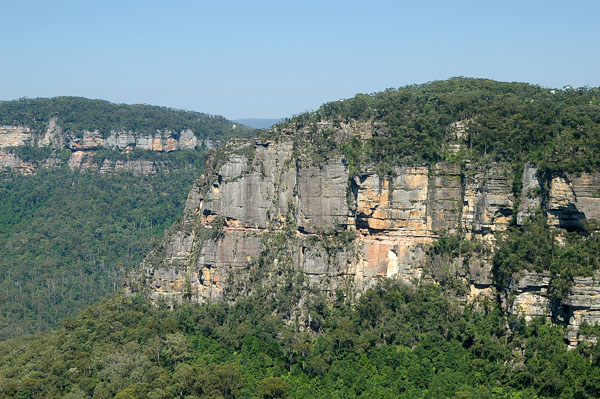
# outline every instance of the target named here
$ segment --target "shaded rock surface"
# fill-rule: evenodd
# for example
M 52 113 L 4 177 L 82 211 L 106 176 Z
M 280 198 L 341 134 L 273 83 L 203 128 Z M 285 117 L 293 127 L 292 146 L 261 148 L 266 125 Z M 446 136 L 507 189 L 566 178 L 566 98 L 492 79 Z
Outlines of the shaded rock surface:
M 567 337 L 571 346 L 575 346 L 580 341 L 587 341 L 588 338 L 579 334 L 579 329 L 584 322 L 592 326 L 600 324 L 600 272 L 596 272 L 593 276 L 585 277 L 574 277 L 574 283 L 569 294 L 562 304 L 561 311 L 565 314 L 567 323 Z M 593 338 L 592 341 L 598 340 Z
M 527 321 L 537 317 L 542 317 L 566 326 L 566 337 L 571 347 L 575 347 L 579 341 L 587 341 L 587 337 L 580 335 L 579 330 L 583 323 L 591 325 L 600 325 L 600 272 L 596 272 L 593 276 L 583 277 L 576 277 L 568 293 L 560 303 L 552 304 L 549 299 L 548 291 L 550 284 L 550 277 L 548 273 L 524 272 L 515 277 L 515 282 L 510 290 L 512 301 L 508 304 L 510 313 L 524 316 Z
M 511 294 L 515 297 L 509 305 L 509 313 L 522 315 L 527 321 L 531 321 L 533 318 L 542 317 L 549 319 L 550 321 L 551 315 L 550 303 L 548 297 L 548 290 L 550 283 L 550 275 L 546 273 L 524 272 L 514 276 L 514 283 L 511 289 Z
M 522 188 L 520 201 L 517 216 L 517 223 L 522 224 L 537 211 L 541 211 L 541 197 L 542 187 L 541 180 L 538 176 L 538 169 L 533 165 L 528 163 L 523 167 L 522 182 Z

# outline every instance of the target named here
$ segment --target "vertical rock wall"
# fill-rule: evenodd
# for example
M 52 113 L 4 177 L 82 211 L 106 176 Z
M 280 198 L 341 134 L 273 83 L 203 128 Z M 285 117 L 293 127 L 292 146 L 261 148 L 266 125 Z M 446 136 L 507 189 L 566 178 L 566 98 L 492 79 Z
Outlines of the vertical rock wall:
M 491 249 L 497 233 L 506 230 L 513 219 L 520 225 L 539 210 L 546 212 L 550 225 L 569 228 L 579 226 L 586 220 L 600 217 L 600 174 L 540 176 L 534 165 L 524 165 L 520 201 L 513 194 L 514 173 L 511 167 L 500 164 L 474 165 L 435 164 L 428 166 L 407 166 L 395 168 L 392 175 L 382 176 L 368 170 L 351 177 L 344 159 L 334 155 L 317 164 L 297 153 L 292 140 L 275 140 L 237 141 L 230 145 L 228 158 L 203 176 L 189 193 L 183 222 L 169 234 L 162 252 L 150 254 L 143 264 L 143 271 L 127 289 L 134 290 L 137 283 L 150 288 L 152 298 L 179 301 L 186 295 L 199 302 L 222 296 L 232 282 L 248 279 L 248 269 L 266 259 L 274 265 L 287 265 L 304 274 L 307 284 L 327 293 L 350 288 L 359 292 L 374 284 L 380 277 L 393 278 L 411 283 L 426 277 L 427 248 L 442 234 L 461 233 Z M 549 275 L 525 272 L 515 277 L 505 306 L 509 312 L 524 315 L 526 319 L 551 316 L 548 291 Z M 598 278 L 577 280 L 572 293 L 565 301 L 563 321 L 576 341 L 578 327 L 584 320 L 595 322 L 599 317 L 595 296 Z M 475 258 L 454 260 L 454 266 L 465 269 L 456 274 L 470 286 L 469 300 L 482 296 L 493 297 L 492 251 L 484 251 Z M 271 246 L 279 239 L 279 246 Z
M 166 245 L 171 253 L 181 253 L 182 242 L 194 242 L 194 250 L 182 260 L 195 290 L 190 294 L 198 300 L 219 295 L 228 272 L 259 258 L 267 249 L 260 241 L 264 235 L 292 226 L 294 232 L 293 253 L 293 267 L 311 276 L 312 282 L 327 281 L 322 288 L 328 290 L 350 279 L 356 287 L 369 287 L 380 277 L 398 278 L 410 283 L 421 278 L 427 247 L 441 234 L 464 231 L 474 238 L 489 241 L 493 240 L 493 233 L 507 228 L 513 210 L 512 176 L 502 165 L 493 165 L 483 168 L 469 164 L 463 169 L 456 165 L 438 164 L 431 166 L 397 167 L 392 176 L 381 177 L 375 173 L 361 173 L 350 179 L 348 168 L 342 158 L 333 156 L 319 165 L 294 154 L 292 141 L 278 141 L 258 141 L 244 145 L 237 143 L 226 161 L 201 179 L 189 194 L 183 224 Z M 464 274 L 479 289 L 490 287 L 492 283 L 488 258 L 473 263 L 473 272 Z M 182 296 L 180 274 L 173 274 L 170 283 L 159 283 L 163 290 L 156 294 L 172 297 Z M 335 250 L 322 244 L 341 231 L 351 232 L 352 244 Z M 165 256 L 157 269 L 182 267 L 181 258 Z M 147 266 L 147 281 L 156 280 L 152 266 Z M 214 229 L 217 220 L 222 231 L 217 235 L 206 233 Z M 218 281 L 198 277 L 209 275 L 209 269 Z
M 192 131 L 187 129 L 177 133 L 170 131 L 157 131 L 153 134 L 135 134 L 131 131 L 111 131 L 107 138 L 97 131 L 83 131 L 78 135 L 63 131 L 56 118 L 52 117 L 49 121 L 45 132 L 36 132 L 25 126 L 0 126 L 0 170 L 11 170 L 21 173 L 33 173 L 40 165 L 21 160 L 18 156 L 10 151 L 10 147 L 47 147 L 57 149 L 71 149 L 71 156 L 67 163 L 69 167 L 76 169 L 84 168 L 97 170 L 103 173 L 115 170 L 129 170 L 137 173 L 150 174 L 157 172 L 159 165 L 155 162 L 144 160 L 130 160 L 114 162 L 106 159 L 99 165 L 94 159 L 95 152 L 100 149 L 110 149 L 127 153 L 134 149 L 138 149 L 165 153 L 174 151 L 195 149 L 205 145 L 215 146 L 209 141 L 200 143 Z M 49 158 L 41 166 L 60 164 L 60 160 L 56 158 Z

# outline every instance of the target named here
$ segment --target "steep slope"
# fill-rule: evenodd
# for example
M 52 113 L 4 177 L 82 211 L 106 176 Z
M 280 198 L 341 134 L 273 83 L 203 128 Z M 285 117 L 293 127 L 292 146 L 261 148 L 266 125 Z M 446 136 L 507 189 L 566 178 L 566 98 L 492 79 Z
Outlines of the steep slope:
M 574 344 L 579 326 L 598 322 L 599 276 L 594 265 L 586 268 L 585 277 L 571 276 L 563 298 L 549 293 L 548 284 L 557 285 L 560 277 L 543 279 L 550 265 L 534 268 L 526 265 L 503 280 L 496 279 L 498 259 L 494 256 L 498 238 L 511 225 L 524 225 L 537 211 L 546 216 L 546 225 L 580 232 L 578 240 L 586 245 L 594 240 L 586 222 L 598 220 L 600 208 L 598 156 L 590 151 L 600 143 L 600 110 L 595 100 L 598 90 L 556 92 L 521 84 L 510 84 L 468 79 L 455 79 L 327 104 L 313 114 L 302 115 L 275 127 L 267 137 L 250 141 L 233 141 L 207 161 L 207 171 L 190 192 L 182 222 L 173 227 L 164 243 L 149 255 L 127 289 L 134 291 L 146 288 L 153 299 L 180 302 L 187 297 L 200 302 L 221 297 L 233 300 L 265 284 L 278 288 L 301 280 L 294 291 L 299 313 L 309 292 L 322 291 L 332 298 L 339 294 L 354 298 L 383 276 L 413 283 L 426 279 L 454 285 L 454 294 L 466 301 L 484 297 L 501 300 L 506 313 L 523 313 L 526 317 L 545 316 L 569 326 Z M 432 246 L 440 237 L 457 236 L 465 246 L 448 259 L 431 252 Z M 575 119 L 582 124 L 568 127 Z M 584 270 L 567 264 L 566 269 Z M 597 247 L 590 247 L 597 259 Z M 532 106 L 538 100 L 544 107 Z
M 255 129 L 268 129 L 274 125 L 284 120 L 283 118 L 270 119 L 258 118 L 247 118 L 243 119 L 237 119 L 233 121 Z

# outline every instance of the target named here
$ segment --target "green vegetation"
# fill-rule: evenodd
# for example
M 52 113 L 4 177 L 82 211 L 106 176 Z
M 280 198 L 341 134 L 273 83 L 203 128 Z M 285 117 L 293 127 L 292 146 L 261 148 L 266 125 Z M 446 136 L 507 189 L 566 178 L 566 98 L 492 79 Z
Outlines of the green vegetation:
M 147 176 L 115 171 L 102 175 L 86 171 L 71 171 L 65 167 L 71 155 L 71 150 L 46 147 L 21 146 L 5 149 L 25 161 L 36 165 L 36 174 L 29 177 L 3 172 L 0 177 L 0 339 L 47 329 L 56 325 L 65 317 L 74 314 L 105 295 L 119 289 L 125 272 L 138 265 L 143 257 L 180 214 L 190 186 L 199 175 L 204 158 L 204 151 L 184 150 L 167 153 L 139 150 L 121 152 L 105 148 L 87 152 L 84 161 L 100 167 L 105 160 L 126 162 L 142 160 L 154 162 L 155 175 Z M 191 129 L 197 137 L 224 141 L 233 136 L 251 135 L 252 131 L 218 116 L 147 105 L 127 105 L 75 97 L 55 97 L 0 102 L 0 125 L 25 125 L 38 134 L 47 130 L 50 119 L 55 117 L 63 132 L 80 136 L 85 131 L 98 131 L 106 137 L 114 130 L 126 130 L 138 135 L 168 130 L 177 136 L 183 129 Z M 49 159 L 54 166 L 50 169 L 44 168 Z
M 113 130 L 128 130 L 138 133 L 154 133 L 157 129 L 164 130 L 170 130 L 177 134 L 186 129 L 190 129 L 200 138 L 214 138 L 225 140 L 233 136 L 250 135 L 252 131 L 238 124 L 235 129 L 232 122 L 220 116 L 215 116 L 197 112 L 179 110 L 170 108 L 140 104 L 132 105 L 116 104 L 101 100 L 93 100 L 80 97 L 55 97 L 49 98 L 21 99 L 17 100 L 0 102 L 0 125 L 22 125 L 27 126 L 38 132 L 45 131 L 50 117 L 57 117 L 60 125 L 64 131 L 79 134 L 85 130 L 92 131 L 99 130 L 105 137 Z
M 600 106 L 597 100 L 600 96 L 600 88 L 553 90 L 522 83 L 506 83 L 482 79 L 454 78 L 449 80 L 402 87 L 368 95 L 360 94 L 350 99 L 325 104 L 315 112 L 299 115 L 281 124 L 281 128 L 306 128 L 308 134 L 296 137 L 317 161 L 322 152 L 341 151 L 352 166 L 372 165 L 381 172 L 388 172 L 393 166 L 401 164 L 428 164 L 439 161 L 461 162 L 466 159 L 473 161 L 504 161 L 518 166 L 530 160 L 546 171 L 570 171 L 597 170 L 600 166 Z M 317 127 L 318 121 L 331 121 L 335 127 L 352 120 L 372 121 L 376 127 L 373 137 L 365 140 L 335 135 L 335 129 Z M 452 123 L 463 121 L 467 127 L 464 136 L 457 139 Z M 448 143 L 461 143 L 462 149 L 456 155 L 449 151 Z
M 18 147 L 10 147 L 6 149 L 8 152 L 12 153 L 25 162 L 31 162 L 35 164 L 39 164 L 44 162 L 49 159 L 54 158 L 64 163 L 68 161 L 71 155 L 71 150 L 67 149 L 54 149 L 50 147 L 16 146 Z
M 469 293 L 469 288 L 465 277 L 468 273 L 470 260 L 474 257 L 476 259 L 482 259 L 489 255 L 489 246 L 478 240 L 472 240 L 465 239 L 464 235 L 459 233 L 449 234 L 442 233 L 437 240 L 427 248 L 427 261 L 425 265 L 424 271 L 443 287 L 449 295 L 457 295 L 463 297 Z
M 600 394 L 600 346 L 580 345 L 577 350 L 567 351 L 562 329 L 536 321 L 528 325 L 513 319 L 514 330 L 507 330 L 498 310 L 491 305 L 477 311 L 451 303 L 439 287 L 425 285 L 414 289 L 387 280 L 365 293 L 352 308 L 341 301 L 330 307 L 316 297 L 306 309 L 321 317 L 320 334 L 315 334 L 301 317 L 285 326 L 276 312 L 283 305 L 258 295 L 242 299 L 233 304 L 182 305 L 172 311 L 166 307 L 153 307 L 139 297 L 106 299 L 90 307 L 74 318 L 65 320 L 61 328 L 53 332 L 19 338 L 0 343 L 0 398 L 279 398 L 597 398 Z
M 570 232 L 553 230 L 548 227 L 545 218 L 541 215 L 537 215 L 523 226 L 512 226 L 504 233 L 500 234 L 494 259 L 494 275 L 497 286 L 501 289 L 508 286 L 513 279 L 513 274 L 525 270 L 533 272 L 549 272 L 551 276 L 550 291 L 553 300 L 558 301 L 567 293 L 574 276 L 583 276 L 590 275 L 595 271 L 600 269 L 600 236 L 597 231 L 585 229 L 579 232 Z M 562 243 L 558 242 L 557 238 L 559 234 L 563 236 Z
M 105 295 L 120 288 L 124 272 L 138 265 L 155 241 L 160 240 L 164 230 L 172 224 L 181 212 L 190 186 L 200 173 L 201 154 L 193 151 L 160 155 L 171 171 L 149 176 L 118 172 L 101 175 L 96 173 L 59 168 L 41 169 L 34 175 L 3 174 L 0 180 L 0 318 L 0 338 L 4 338 L 47 329 L 58 324 L 64 317 L 74 314 Z
M 453 234 L 442 234 L 427 250 L 429 256 L 438 256 L 447 261 L 450 261 L 459 257 L 464 256 L 468 257 L 474 253 L 481 253 L 485 251 L 485 247 L 483 243 L 475 240 L 467 240 L 461 235 L 457 233 Z

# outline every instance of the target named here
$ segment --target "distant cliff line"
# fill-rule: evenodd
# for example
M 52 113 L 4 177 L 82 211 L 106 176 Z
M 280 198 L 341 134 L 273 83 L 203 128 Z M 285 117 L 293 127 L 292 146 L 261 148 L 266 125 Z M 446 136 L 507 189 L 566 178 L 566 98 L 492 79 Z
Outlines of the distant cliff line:
M 68 166 L 73 169 L 85 168 L 103 173 L 114 170 L 128 170 L 146 174 L 155 173 L 160 169 L 169 169 L 164 165 L 165 157 L 158 157 L 150 153 L 164 154 L 180 151 L 202 151 L 217 147 L 231 137 L 252 134 L 250 129 L 219 116 L 213 116 L 201 113 L 144 105 L 113 104 L 109 102 L 75 97 L 57 97 L 46 99 L 28 99 L 0 102 L 0 170 L 22 173 L 32 173 L 40 167 Z

